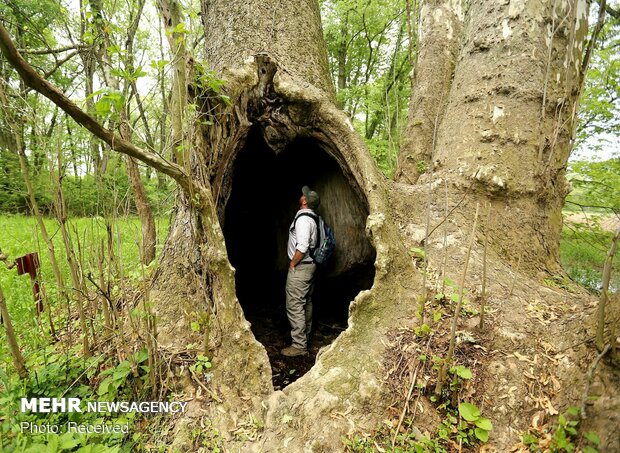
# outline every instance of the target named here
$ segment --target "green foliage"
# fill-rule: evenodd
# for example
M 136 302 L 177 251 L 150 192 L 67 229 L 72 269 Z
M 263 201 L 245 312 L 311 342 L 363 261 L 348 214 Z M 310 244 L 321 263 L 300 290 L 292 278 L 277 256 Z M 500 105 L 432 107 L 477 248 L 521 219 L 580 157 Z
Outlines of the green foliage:
M 212 368 L 212 365 L 208 357 L 199 354 L 196 358 L 196 362 L 189 367 L 190 371 L 198 375 L 202 375 L 204 373 L 208 370 Z
M 201 451 L 207 451 L 211 453 L 219 453 L 225 451 L 223 445 L 224 439 L 218 430 L 212 426 L 211 422 L 207 420 L 205 428 L 196 428 L 192 429 L 190 438 L 193 446 Z
M 432 329 L 425 323 L 420 326 L 415 328 L 415 333 L 417 337 L 425 337 L 429 336 L 432 332 Z
M 66 341 L 52 342 L 47 332 L 37 321 L 34 311 L 31 282 L 27 276 L 18 276 L 14 269 L 0 265 L 0 285 L 4 290 L 18 341 L 26 360 L 29 376 L 24 382 L 18 379 L 8 352 L 3 328 L 0 331 L 0 450 L 4 452 L 22 451 L 43 452 L 78 451 L 123 452 L 130 451 L 140 432 L 134 433 L 135 438 L 125 438 L 123 433 L 87 434 L 74 433 L 44 434 L 21 432 L 19 422 L 65 425 L 69 420 L 83 424 L 129 424 L 131 432 L 135 419 L 135 414 L 67 413 L 40 414 L 20 413 L 18 405 L 21 397 L 54 396 L 77 397 L 83 400 L 143 400 L 149 387 L 147 359 L 148 355 L 145 349 L 137 351 L 127 359 L 118 361 L 101 355 L 83 359 L 79 345 L 68 347 Z M 38 249 L 42 267 L 42 282 L 48 297 L 47 302 L 51 306 L 57 328 L 65 324 L 65 307 L 58 294 L 45 246 L 37 233 L 34 218 L 20 216 L 0 216 L 0 229 L 3 233 L 2 251 L 13 258 Z M 141 229 L 136 218 L 118 221 L 114 236 L 118 243 L 117 252 L 122 258 L 128 276 L 140 267 L 136 238 Z M 81 237 L 82 251 L 92 254 L 106 234 L 103 218 L 69 220 L 69 229 L 74 241 Z M 65 280 L 69 281 L 69 271 L 59 235 L 55 235 L 56 253 Z M 54 220 L 44 220 L 50 232 L 58 228 Z M 167 227 L 167 222 L 159 220 L 160 229 Z M 136 277 L 141 279 L 141 272 L 135 272 Z
M 108 212 L 129 213 L 136 213 L 133 197 L 126 199 L 130 190 L 128 177 L 124 168 L 118 168 L 116 171 L 106 173 L 99 181 L 91 174 L 78 177 L 68 175 L 63 180 L 63 189 L 67 213 L 71 216 L 93 216 L 102 215 Z M 0 169 L 4 162 L 5 178 L 0 179 L 0 213 L 14 214 L 19 213 L 30 213 L 28 196 L 16 156 L 12 159 L 11 154 L 0 152 Z M 42 171 L 32 176 L 36 200 L 42 213 L 49 215 L 53 215 L 53 191 L 50 181 L 50 174 L 46 171 Z M 155 179 L 144 181 L 148 199 L 155 214 L 163 213 L 169 210 L 171 202 L 168 187 L 161 188 Z
M 568 177 L 573 189 L 567 198 L 567 207 L 578 211 L 580 205 L 586 208 L 590 214 L 615 213 L 620 213 L 620 157 L 598 162 L 582 161 L 571 162 Z
M 450 372 L 462 379 L 468 379 L 466 380 L 472 379 L 473 375 L 470 369 L 462 365 L 458 365 L 450 368 Z
M 411 247 L 409 251 L 409 254 L 414 260 L 421 261 L 425 260 L 426 254 L 424 250 L 424 249 L 419 248 L 415 247 Z
M 444 278 L 444 292 L 439 292 L 434 295 L 433 300 L 439 303 L 444 303 L 448 302 L 454 304 L 458 303 L 459 297 L 459 286 L 456 282 L 449 278 Z M 469 316 L 473 316 L 478 314 L 478 310 L 471 303 L 471 299 L 466 295 L 470 292 L 465 288 L 463 291 L 463 297 L 461 309 L 461 312 Z M 435 311 L 433 316 L 438 320 L 444 315 L 443 310 L 439 309 Z
M 18 215 L 0 217 L 0 231 L 2 231 L 2 251 L 12 259 L 34 251 L 38 251 L 41 264 L 41 276 L 43 285 L 54 313 L 58 314 L 64 311 L 47 251 L 47 247 L 38 232 L 34 218 Z M 28 276 L 18 276 L 14 268 L 10 270 L 0 263 L 0 285 L 4 291 L 20 345 L 26 356 L 46 345 L 49 339 L 46 335 L 41 335 L 41 330 L 36 320 L 32 295 L 32 287 Z M 125 273 L 141 280 L 142 276 L 137 239 L 140 234 L 140 222 L 137 218 L 119 219 L 114 230 L 115 247 L 123 261 Z M 74 241 L 80 238 L 82 249 L 85 253 L 94 253 L 107 236 L 105 221 L 101 217 L 93 218 L 73 219 L 68 222 L 69 230 Z M 70 273 L 60 233 L 53 237 L 58 262 L 65 281 L 70 281 Z M 8 360 L 9 355 L 6 344 L 1 338 L 4 334 L 0 333 L 0 357 L 7 356 L 7 366 L 12 367 Z M 169 221 L 165 218 L 156 219 L 158 233 L 166 231 Z M 49 232 L 55 232 L 58 228 L 56 220 L 45 219 L 44 222 Z M 162 234 L 158 234 L 159 239 L 158 248 L 163 244 Z
M 552 453 L 571 453 L 577 451 L 581 451 L 585 453 L 597 453 L 600 440 L 596 433 L 589 431 L 580 436 L 579 431 L 579 409 L 576 407 L 569 407 L 565 413 L 559 415 L 557 423 L 549 428 L 545 428 L 542 432 L 527 432 L 522 434 L 522 443 L 529 448 L 531 452 L 542 452 L 541 445 L 542 438 L 546 447 L 545 451 L 549 451 Z
M 422 174 L 426 172 L 428 169 L 428 163 L 425 161 L 418 161 L 416 165 L 416 166 L 418 173 Z
M 0 429 L 0 449 L 4 452 L 48 452 L 52 453 L 73 451 L 110 453 L 124 451 L 128 451 L 131 444 L 122 433 L 107 433 L 103 434 L 91 433 L 66 432 L 63 428 L 70 421 L 85 424 L 134 425 L 135 414 L 105 414 L 93 412 L 72 413 L 42 413 L 20 412 L 19 402 L 21 397 L 47 397 L 59 395 L 68 398 L 80 398 L 85 401 L 99 399 L 94 386 L 106 373 L 99 370 L 110 365 L 110 361 L 98 356 L 83 359 L 77 346 L 64 351 L 58 345 L 51 345 L 30 353 L 26 364 L 31 373 L 28 379 L 22 381 L 14 374 L 6 374 L 3 370 L 8 360 L 6 355 L 0 369 Z M 21 423 L 31 423 L 35 425 L 60 425 L 59 433 L 39 433 L 20 430 Z M 130 385 L 118 386 L 118 394 L 125 398 L 137 397 Z
M 411 61 L 409 53 L 410 46 L 407 30 L 406 2 L 402 0 L 380 0 L 369 2 L 362 0 L 323 0 L 322 5 L 322 19 L 332 78 L 337 89 L 337 101 L 351 117 L 356 128 L 365 139 L 371 153 L 384 173 L 391 178 L 396 165 L 400 134 L 406 122 L 406 114 L 409 102 Z
M 561 288 L 569 292 L 574 293 L 576 292 L 576 288 L 574 284 L 564 275 L 557 275 L 557 274 L 550 277 L 542 280 L 547 286 Z
M 118 119 L 121 112 L 125 105 L 125 96 L 121 92 L 107 88 L 103 88 L 92 93 L 89 97 L 96 99 L 95 104 L 95 111 L 99 118 L 103 120 L 110 118 L 114 119 Z
M 585 227 L 565 226 L 562 233 L 562 239 L 560 245 L 560 253 L 562 265 L 572 279 L 594 292 L 599 292 L 602 278 L 602 270 L 606 255 L 605 245 L 610 246 L 612 233 L 590 230 Z M 614 287 L 620 287 L 620 264 L 614 260 L 612 277 Z
M 582 96 L 578 115 L 580 121 L 577 129 L 576 142 L 577 154 L 582 155 L 584 150 L 599 151 L 605 147 L 614 146 L 620 133 L 620 20 L 609 15 L 599 37 L 598 45 L 592 56 L 585 81 L 584 92 Z
M 475 405 L 471 403 L 461 403 L 458 407 L 459 415 L 467 422 L 467 426 L 459 429 L 462 437 L 466 435 L 468 442 L 472 440 L 471 438 L 472 432 L 475 436 L 475 438 L 482 442 L 487 442 L 489 438 L 489 432 L 494 428 L 490 420 L 481 416 L 480 409 Z

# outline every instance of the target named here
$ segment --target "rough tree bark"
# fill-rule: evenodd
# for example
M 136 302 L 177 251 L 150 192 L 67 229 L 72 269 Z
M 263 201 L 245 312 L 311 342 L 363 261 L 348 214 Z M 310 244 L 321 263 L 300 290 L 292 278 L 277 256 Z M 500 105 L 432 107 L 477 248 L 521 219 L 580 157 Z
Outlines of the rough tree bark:
M 461 2 L 429 2 L 422 8 L 423 20 L 429 21 L 429 34 L 421 33 L 422 48 L 416 71 L 416 86 L 413 91 L 408 136 L 401 153 L 399 173 L 401 181 L 416 181 L 429 165 L 434 165 L 435 176 L 452 182 L 457 198 L 470 187 L 473 178 L 477 183 L 471 188 L 476 197 L 492 201 L 498 218 L 493 227 L 494 246 L 515 262 L 523 255 L 523 262 L 542 270 L 557 270 L 562 207 L 568 188 L 564 175 L 572 143 L 576 106 L 580 88 L 579 74 L 587 31 L 588 1 L 570 1 L 470 2 L 467 11 L 461 13 Z M 444 51 L 424 52 L 429 41 L 443 43 Z M 439 116 L 438 128 L 434 130 L 432 117 L 428 118 L 428 111 Z M 430 162 L 432 136 L 436 136 L 434 162 Z
M 415 183 L 420 175 L 426 171 L 431 163 L 432 153 L 438 126 L 444 117 L 457 60 L 463 24 L 463 6 L 461 1 L 447 2 L 443 0 L 430 0 L 420 4 L 420 21 L 417 46 L 418 50 L 413 75 L 411 100 L 406 132 L 403 137 L 399 158 L 399 164 L 396 177 L 406 182 Z

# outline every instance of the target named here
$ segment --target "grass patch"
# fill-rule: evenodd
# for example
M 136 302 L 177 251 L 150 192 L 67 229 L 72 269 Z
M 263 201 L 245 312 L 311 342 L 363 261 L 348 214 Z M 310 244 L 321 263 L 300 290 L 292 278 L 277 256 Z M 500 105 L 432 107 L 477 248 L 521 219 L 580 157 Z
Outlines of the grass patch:
M 49 333 L 45 314 L 39 323 L 36 315 L 30 278 L 26 275 L 18 276 L 15 268 L 11 269 L 0 263 L 0 280 L 20 348 L 24 356 L 29 374 L 28 379 L 20 380 L 15 372 L 7 346 L 4 330 L 0 328 L 0 452 L 60 452 L 67 451 L 109 453 L 140 450 L 141 434 L 136 422 L 141 417 L 134 413 L 21 413 L 19 405 L 20 397 L 75 397 L 87 401 L 138 401 L 147 399 L 149 368 L 146 364 L 146 351 L 131 344 L 121 357 L 111 351 L 95 351 L 91 358 L 82 357 L 79 338 L 79 324 L 73 307 L 69 318 L 66 303 L 60 299 L 46 244 L 42 239 L 33 217 L 20 215 L 1 215 L 0 220 L 0 246 L 11 262 L 18 257 L 31 252 L 38 252 L 41 264 L 41 278 L 47 301 L 46 310 L 50 309 L 61 341 L 54 341 Z M 140 221 L 136 218 L 118 218 L 113 225 L 113 244 L 119 267 L 111 284 L 138 282 L 143 278 L 139 246 L 141 234 Z M 70 219 L 67 224 L 76 254 L 79 247 L 83 273 L 98 275 L 97 260 L 101 244 L 107 244 L 106 222 L 102 217 Z M 129 425 L 129 434 L 96 434 L 70 433 L 63 429 L 58 433 L 42 433 L 22 432 L 21 423 L 64 426 L 71 421 L 87 424 Z M 45 219 L 45 225 L 54 243 L 57 260 L 67 288 L 71 291 L 72 285 L 64 246 L 57 222 L 53 219 Z M 157 247 L 160 252 L 169 224 L 168 218 L 158 218 L 157 222 L 158 242 Z M 101 325 L 101 313 L 96 313 L 94 323 L 95 332 L 105 332 Z M 111 346 L 104 342 L 103 349 Z

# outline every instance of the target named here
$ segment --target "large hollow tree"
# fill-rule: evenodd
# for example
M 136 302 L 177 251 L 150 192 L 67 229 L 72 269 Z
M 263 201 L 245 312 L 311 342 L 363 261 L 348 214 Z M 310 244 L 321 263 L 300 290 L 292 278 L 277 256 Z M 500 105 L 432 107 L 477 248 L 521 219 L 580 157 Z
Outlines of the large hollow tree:
M 451 201 L 455 211 L 445 224 L 450 254 L 448 274 L 462 266 L 463 238 L 472 220 L 472 201 L 491 199 L 499 222 L 483 228 L 495 246 L 488 289 L 496 313 L 487 348 L 507 354 L 521 350 L 517 358 L 561 349 L 561 345 L 581 344 L 580 348 L 565 348 L 566 359 L 555 379 L 562 384 L 584 381 L 578 365 L 588 357 L 581 317 L 566 314 L 552 327 L 522 321 L 526 315 L 519 293 L 547 299 L 549 304 L 564 305 L 570 296 L 554 293 L 523 274 L 512 299 L 505 291 L 505 278 L 517 278 L 501 258 L 524 255 L 528 269 L 549 267 L 557 257 L 559 206 L 565 192 L 562 177 L 569 146 L 573 114 L 578 93 L 574 86 L 587 29 L 586 2 L 476 0 L 465 9 L 448 0 L 421 24 L 435 29 L 422 40 L 438 35 L 454 41 L 441 57 L 441 81 L 422 81 L 433 52 L 420 54 L 415 83 L 442 102 L 418 101 L 435 109 L 428 114 L 413 113 L 411 131 L 419 121 L 432 123 L 423 128 L 425 144 L 401 159 L 401 174 L 414 182 L 422 160 L 433 171 L 434 180 L 422 185 L 390 183 L 381 175 L 347 116 L 337 108 L 329 75 L 317 1 L 293 0 L 275 5 L 270 2 L 209 0 L 202 3 L 207 64 L 195 64 L 185 48 L 177 48 L 172 106 L 178 116 L 173 135 L 179 145 L 175 164 L 140 149 L 104 129 L 38 76 L 16 52 L 5 29 L 0 29 L 0 47 L 26 83 L 56 102 L 71 116 L 118 151 L 141 160 L 175 179 L 181 189 L 176 212 L 150 294 L 158 314 L 159 344 L 169 350 L 182 350 L 196 338 L 189 324 L 198 321 L 214 366 L 209 401 L 194 400 L 225 433 L 246 432 L 265 425 L 252 447 L 257 451 L 333 451 L 341 449 L 341 435 L 358 431 L 371 432 L 394 401 L 384 380 L 389 371 L 383 368 L 395 332 L 416 324 L 415 312 L 422 281 L 407 252 L 422 223 L 426 194 L 439 187 L 438 176 L 449 182 L 449 198 L 467 199 L 466 203 Z M 269 362 L 264 348 L 256 341 L 240 307 L 222 226 L 228 229 L 227 205 L 234 193 L 236 162 L 244 155 L 265 154 L 265 148 L 274 156 L 289 156 L 297 167 L 326 155 L 334 167 L 313 177 L 339 241 L 334 274 L 342 274 L 370 260 L 375 266 L 373 288 L 360 292 L 350 306 L 348 329 L 318 355 L 314 368 L 283 391 L 273 392 Z M 487 386 L 479 390 L 497 430 L 492 440 L 502 451 L 514 443 L 534 413 L 526 401 L 513 398 L 529 388 L 523 377 L 526 363 L 491 356 L 480 369 Z M 186 435 L 202 412 L 195 409 L 177 424 L 176 448 L 189 449 L 190 435 Z M 613 411 L 615 385 L 602 390 L 606 399 L 590 412 L 593 419 L 606 420 Z M 270 218 L 278 242 L 286 232 L 290 203 L 285 201 L 279 214 Z M 166 27 L 173 32 L 179 12 L 175 1 L 158 3 Z M 550 396 L 562 407 L 577 401 L 582 395 L 568 389 Z M 247 189 L 248 203 L 260 202 L 268 180 Z M 419 424 L 429 429 L 436 409 L 421 397 L 426 416 Z M 472 287 L 479 283 L 480 255 L 474 249 L 474 276 L 466 281 Z M 611 449 L 618 446 L 610 424 L 601 436 Z M 280 186 L 292 191 L 299 185 L 294 173 L 275 176 L 292 182 Z M 223 91 L 214 90 L 209 69 L 225 80 Z M 233 445 L 251 447 L 232 433 L 226 438 Z M 496 402 L 504 391 L 510 409 Z M 512 235 L 504 235 L 502 222 L 509 223 Z M 252 248 L 246 252 L 259 259 L 263 253 Z M 426 238 L 431 251 L 438 241 Z M 445 205 L 438 198 L 431 205 Z M 531 237 L 529 249 L 522 242 Z M 553 365 L 534 361 L 538 367 Z M 433 220 L 442 218 L 433 210 Z

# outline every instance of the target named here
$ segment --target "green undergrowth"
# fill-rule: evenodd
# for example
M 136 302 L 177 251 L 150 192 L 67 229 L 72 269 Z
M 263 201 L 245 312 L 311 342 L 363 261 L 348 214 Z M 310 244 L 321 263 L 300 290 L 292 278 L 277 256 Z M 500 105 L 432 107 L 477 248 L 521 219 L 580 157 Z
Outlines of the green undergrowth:
M 86 412 L 86 402 L 119 401 L 139 401 L 145 398 L 149 390 L 147 379 L 148 368 L 145 364 L 147 355 L 144 350 L 137 352 L 133 357 L 136 367 L 133 371 L 128 360 L 119 361 L 104 354 L 83 358 L 78 344 L 64 351 L 56 345 L 49 345 L 29 355 L 26 364 L 29 371 L 29 377 L 22 380 L 14 373 L 6 373 L 8 356 L 4 358 L 0 372 L 0 452 L 46 453 L 67 452 L 94 453 L 134 452 L 140 444 L 142 434 L 135 427 L 141 416 L 135 412 L 121 413 Z M 21 398 L 40 398 L 44 397 L 80 398 L 82 412 L 37 413 L 28 411 L 21 412 Z M 117 424 L 117 432 L 95 433 L 80 432 L 70 426 L 71 421 L 82 426 L 106 425 L 112 427 Z
M 600 439 L 594 431 L 582 432 L 580 428 L 579 408 L 575 407 L 570 407 L 564 413 L 559 415 L 556 423 L 542 427 L 537 430 L 531 430 L 521 434 L 521 439 L 523 446 L 533 453 L 540 453 L 544 452 L 557 453 L 570 453 L 578 451 L 584 453 L 599 453 L 598 447 L 600 443 Z
M 345 450 L 351 452 L 373 452 L 380 451 L 416 453 L 428 452 L 475 451 L 488 442 L 493 429 L 493 424 L 475 403 L 476 388 L 475 365 L 478 361 L 474 346 L 480 341 L 468 332 L 457 333 L 460 353 L 446 364 L 449 338 L 439 332 L 449 332 L 452 317 L 461 292 L 458 284 L 447 277 L 425 304 L 425 322 L 412 329 L 400 329 L 390 340 L 394 348 L 387 352 L 384 365 L 388 374 L 387 385 L 408 404 L 406 413 L 392 413 L 371 433 L 359 433 L 341 439 Z M 429 426 L 428 417 L 421 414 L 410 416 L 421 396 L 433 405 L 440 421 L 433 426 Z M 464 289 L 460 317 L 472 317 L 479 314 L 479 306 L 470 299 L 470 291 Z M 445 365 L 446 375 L 440 392 L 436 384 Z M 419 251 L 414 250 L 420 259 Z M 410 381 L 415 375 L 415 382 Z
M 147 351 L 140 342 L 131 340 L 122 348 L 117 348 L 118 332 L 107 340 L 103 339 L 106 333 L 100 310 L 96 312 L 95 319 L 89 320 L 89 334 L 94 340 L 92 357 L 82 355 L 81 332 L 74 301 L 70 307 L 60 297 L 46 245 L 40 236 L 34 218 L 20 215 L 2 215 L 0 219 L 0 247 L 10 263 L 17 257 L 33 252 L 39 253 L 45 310 L 39 319 L 36 314 L 31 282 L 28 275 L 17 276 L 16 268 L 9 269 L 4 263 L 0 263 L 0 280 L 19 347 L 24 357 L 29 377 L 19 380 L 9 353 L 4 329 L 0 327 L 0 451 L 41 453 L 70 452 L 93 453 L 143 451 L 143 421 L 137 413 L 101 413 L 95 412 L 43 413 L 21 412 L 20 401 L 22 397 L 80 398 L 84 407 L 88 401 L 148 401 L 151 385 Z M 139 261 L 140 224 L 138 218 L 121 218 L 112 223 L 113 246 L 116 263 L 109 285 L 109 296 L 121 311 L 125 288 L 132 288 L 139 295 L 143 279 L 156 264 L 143 268 Z M 92 274 L 97 282 L 99 252 L 102 246 L 107 250 L 106 221 L 102 218 L 81 218 L 68 221 L 67 226 L 85 276 Z M 57 221 L 45 218 L 46 229 L 53 238 L 58 263 L 66 285 L 72 288 L 65 250 Z M 84 425 L 126 425 L 128 433 L 92 433 L 66 432 L 69 421 Z M 59 433 L 37 433 L 38 429 L 22 428 L 22 423 L 44 426 L 59 426 Z M 168 225 L 168 219 L 158 218 L 158 249 L 162 244 Z M 94 301 L 99 294 L 97 289 L 88 281 L 89 300 Z M 55 327 L 56 337 L 50 333 L 49 312 Z M 135 323 L 141 316 L 137 306 L 132 311 Z M 121 325 L 128 314 L 119 311 Z

